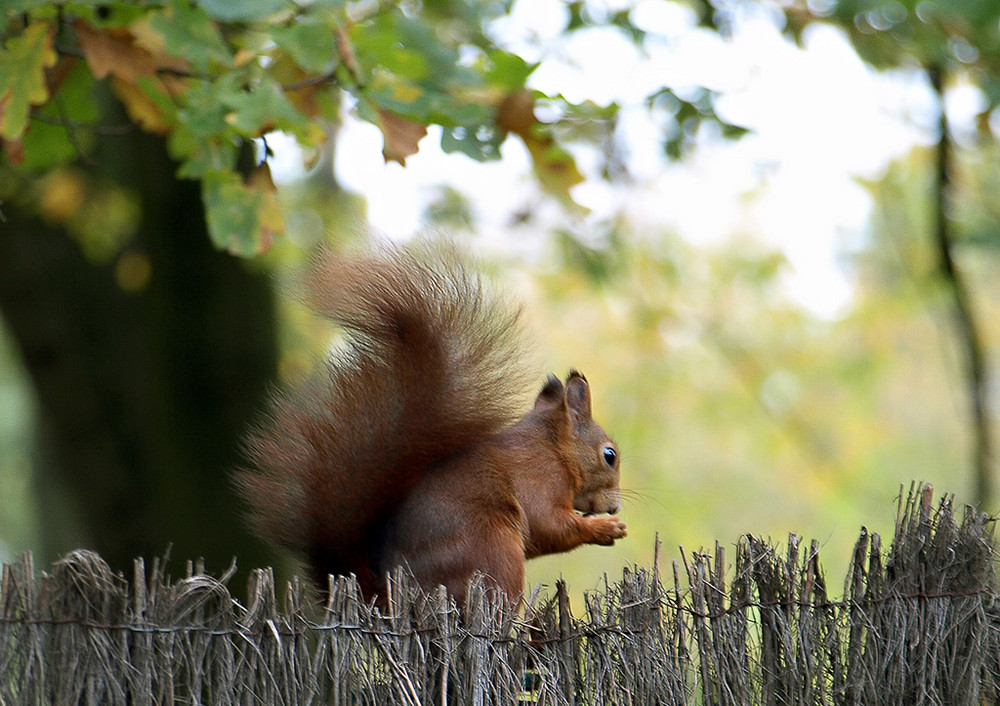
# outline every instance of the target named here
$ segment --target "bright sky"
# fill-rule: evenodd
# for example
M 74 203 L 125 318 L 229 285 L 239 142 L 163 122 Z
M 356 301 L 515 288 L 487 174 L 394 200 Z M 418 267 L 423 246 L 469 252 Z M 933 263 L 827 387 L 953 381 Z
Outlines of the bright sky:
M 891 160 L 906 153 L 913 144 L 933 139 L 934 98 L 928 87 L 904 75 L 879 75 L 862 64 L 838 30 L 817 27 L 808 34 L 804 50 L 783 39 L 768 16 L 744 18 L 731 41 L 694 27 L 694 15 L 681 5 L 654 0 L 638 4 L 633 21 L 658 37 L 644 56 L 618 32 L 590 30 L 561 38 L 565 5 L 557 0 L 521 0 L 495 30 L 501 41 L 530 60 L 543 61 L 530 80 L 531 87 L 564 95 L 571 101 L 617 102 L 623 106 L 621 130 L 633 183 L 626 188 L 592 180 L 574 189 L 574 197 L 599 217 L 624 207 L 635 223 L 670 227 L 695 244 L 718 243 L 732 237 L 754 237 L 783 251 L 790 265 L 786 285 L 790 296 L 821 316 L 835 316 L 851 300 L 851 278 L 839 263 L 845 250 L 863 241 L 871 201 L 855 178 L 878 178 Z M 439 133 L 432 131 L 404 168 L 381 162 L 382 137 L 374 126 L 352 119 L 344 126 L 338 146 L 336 172 L 343 185 L 366 196 L 372 226 L 390 236 L 403 237 L 421 228 L 420 215 L 440 182 L 448 183 L 472 198 L 483 231 L 501 231 L 513 212 L 534 201 L 528 156 L 516 139 L 505 142 L 502 162 L 482 165 L 460 155 L 444 155 L 438 147 Z M 754 133 L 735 143 L 707 143 L 681 164 L 669 164 L 662 156 L 660 132 L 641 103 L 644 96 L 662 86 L 702 85 L 726 93 L 718 108 L 729 120 L 752 128 Z M 968 116 L 974 107 L 975 98 L 957 92 L 955 111 Z M 280 163 L 273 165 L 279 179 L 289 170 Z M 578 157 L 586 174 L 587 154 Z

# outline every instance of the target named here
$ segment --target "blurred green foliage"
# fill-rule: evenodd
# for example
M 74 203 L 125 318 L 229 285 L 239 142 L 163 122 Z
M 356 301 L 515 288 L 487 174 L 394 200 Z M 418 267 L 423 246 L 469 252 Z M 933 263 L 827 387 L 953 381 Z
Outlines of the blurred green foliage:
M 489 261 L 495 277 L 526 302 L 527 319 L 542 359 L 539 374 L 581 369 L 593 383 L 595 414 L 618 441 L 623 453 L 624 516 L 630 536 L 612 548 L 590 547 L 529 562 L 529 581 L 550 583 L 563 574 L 577 591 L 596 586 L 602 574 L 632 561 L 648 565 L 658 536 L 664 562 L 717 540 L 730 547 L 745 532 L 782 541 L 789 532 L 820 540 L 829 576 L 842 576 L 861 526 L 891 537 L 896 496 L 913 480 L 926 481 L 966 502 L 973 502 L 973 484 L 967 461 L 972 442 L 962 385 L 963 375 L 951 328 L 949 299 L 936 273 L 936 255 L 927 234 L 934 214 L 925 194 L 933 163 L 930 149 L 918 146 L 878 180 L 865 184 L 874 204 L 867 241 L 845 263 L 855 278 L 850 307 L 834 318 L 817 315 L 790 298 L 782 283 L 789 266 L 781 254 L 749 238 L 711 246 L 694 246 L 674 232 L 639 230 L 623 214 L 587 237 L 563 227 L 528 255 L 500 255 Z M 1000 347 L 1000 285 L 989 274 L 997 255 L 965 239 L 959 257 L 977 293 L 990 350 Z M 298 306 L 292 306 L 296 344 L 287 350 L 286 380 L 298 380 L 328 343 L 331 333 Z M 958 163 L 969 182 L 988 184 L 998 171 L 991 150 L 963 149 Z M 989 213 L 969 202 L 956 217 L 961 233 L 981 228 Z M 451 211 L 434 202 L 428 213 L 451 225 Z

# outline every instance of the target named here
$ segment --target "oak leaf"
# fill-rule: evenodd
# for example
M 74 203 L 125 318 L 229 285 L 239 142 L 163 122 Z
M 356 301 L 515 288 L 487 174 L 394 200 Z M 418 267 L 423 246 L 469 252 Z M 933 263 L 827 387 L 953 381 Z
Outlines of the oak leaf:
M 337 40 L 337 47 L 340 58 L 352 77 L 358 77 L 358 67 L 354 49 L 347 30 L 340 26 L 336 26 L 335 33 Z
M 57 55 L 53 45 L 54 29 L 47 21 L 36 21 L 28 26 L 19 36 L 9 39 L 5 47 L 0 48 L 0 65 L 4 66 L 0 74 L 0 137 L 10 141 L 18 141 L 24 133 L 32 106 L 44 104 L 49 98 L 49 90 L 46 83 L 45 70 L 55 65 L 57 61 Z
M 585 181 L 571 154 L 558 145 L 553 136 L 545 131 L 545 126 L 537 120 L 534 111 L 534 96 L 525 88 L 507 96 L 498 105 L 496 123 L 502 131 L 514 133 L 523 141 L 531 156 L 535 173 L 543 189 L 555 197 L 568 208 L 575 211 L 587 210 L 574 201 L 569 189 Z
M 173 126 L 164 117 L 160 107 L 140 86 L 117 77 L 113 77 L 112 86 L 116 94 L 121 100 L 130 119 L 142 129 L 152 134 L 166 135 L 173 131 Z
M 94 28 L 82 20 L 77 20 L 75 27 L 81 50 L 93 75 L 99 80 L 111 75 L 133 84 L 141 77 L 152 77 L 156 75 L 157 63 L 151 52 L 135 44 L 135 37 L 125 28 L 101 30 Z
M 183 75 L 189 70 L 189 62 L 182 58 L 167 55 L 161 42 L 152 41 L 152 33 L 144 23 L 138 22 L 127 28 L 96 29 L 80 19 L 74 25 L 87 63 L 96 78 L 101 79 L 111 75 L 132 83 L 137 83 L 140 78 L 157 78 L 171 84 L 170 88 L 176 91 L 184 90 Z
M 534 112 L 534 98 L 528 90 L 520 90 L 504 97 L 497 109 L 496 125 L 505 132 L 512 132 L 523 138 L 530 135 L 537 122 Z
M 426 126 L 380 108 L 377 108 L 378 125 L 384 136 L 384 142 L 383 155 L 386 162 L 395 161 L 404 166 L 406 158 L 418 152 L 419 148 L 419 142 L 427 133 Z
M 230 171 L 207 172 L 202 179 L 202 197 L 205 207 L 210 239 L 219 248 L 244 257 L 262 253 L 270 247 L 276 235 L 284 233 L 284 224 L 269 166 L 265 163 L 255 169 L 244 183 L 242 176 Z
M 184 81 L 180 76 L 187 68 L 187 62 L 141 45 L 132 30 L 127 28 L 98 29 L 79 19 L 74 25 L 84 57 L 95 78 L 100 79 L 111 77 L 113 89 L 121 100 L 130 118 L 144 130 L 151 133 L 165 135 L 174 128 L 164 117 L 160 107 L 140 85 L 143 80 L 147 81 L 147 87 L 166 95 L 176 95 L 184 91 Z

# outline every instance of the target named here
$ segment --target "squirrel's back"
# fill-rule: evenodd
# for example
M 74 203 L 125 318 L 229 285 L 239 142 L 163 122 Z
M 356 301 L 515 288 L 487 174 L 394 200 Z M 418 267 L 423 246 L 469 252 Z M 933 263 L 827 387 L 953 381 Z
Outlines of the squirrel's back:
M 238 474 L 237 485 L 251 507 L 250 520 L 259 534 L 307 559 L 318 581 L 324 584 L 327 574 L 356 574 L 365 592 L 375 593 L 380 534 L 388 518 L 425 474 L 514 422 L 530 366 L 525 364 L 517 311 L 502 303 L 455 256 L 439 248 L 408 250 L 386 248 L 380 252 L 352 256 L 324 253 L 307 276 L 307 299 L 311 306 L 342 328 L 346 337 L 313 378 L 296 391 L 276 395 L 265 420 L 252 435 L 247 446 L 252 467 Z

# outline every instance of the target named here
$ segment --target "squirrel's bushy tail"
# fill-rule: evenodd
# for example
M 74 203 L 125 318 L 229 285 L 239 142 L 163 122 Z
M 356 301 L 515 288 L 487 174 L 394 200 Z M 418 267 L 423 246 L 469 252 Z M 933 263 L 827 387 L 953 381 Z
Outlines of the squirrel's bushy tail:
M 276 396 L 264 423 L 250 436 L 248 447 L 251 468 L 237 474 L 237 486 L 250 505 L 250 520 L 261 536 L 306 558 L 320 582 L 329 574 L 356 573 L 364 588 L 372 589 L 372 552 L 378 548 L 378 531 L 423 474 L 516 420 L 528 369 L 519 332 L 519 312 L 503 304 L 448 249 L 425 247 L 421 250 L 384 249 L 373 254 L 349 256 L 324 253 L 306 277 L 308 303 L 342 328 L 347 337 L 310 381 L 299 389 Z

